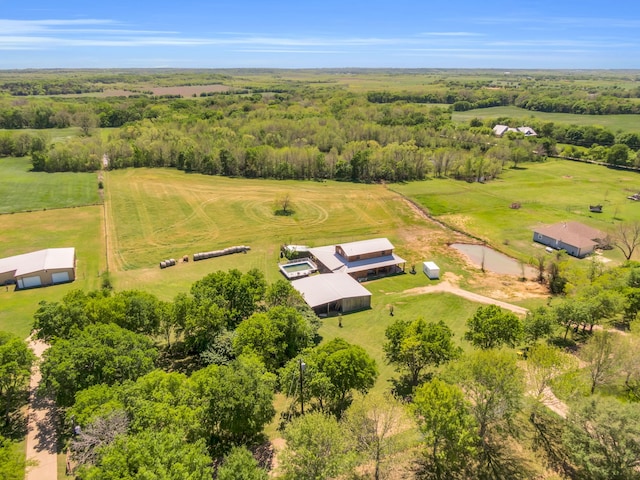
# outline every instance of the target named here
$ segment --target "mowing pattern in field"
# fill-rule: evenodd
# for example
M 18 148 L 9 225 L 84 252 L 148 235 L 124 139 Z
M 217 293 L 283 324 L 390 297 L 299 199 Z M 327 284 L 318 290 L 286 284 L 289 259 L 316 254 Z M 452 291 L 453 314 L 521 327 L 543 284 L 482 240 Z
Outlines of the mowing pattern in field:
M 31 172 L 30 158 L 0 158 L 0 213 L 8 213 L 35 210 L 70 207 L 95 204 L 99 202 L 97 176 L 93 173 L 57 173 Z
M 327 243 L 349 241 L 376 236 L 388 236 L 393 241 L 400 228 L 416 221 L 415 215 L 398 196 L 379 185 L 359 185 L 331 182 L 289 182 L 234 179 L 185 174 L 175 170 L 138 169 L 109 172 L 106 185 L 111 270 L 116 271 L 156 266 L 160 260 L 238 245 L 249 245 L 253 252 L 267 252 L 277 259 L 279 245 L 286 243 L 321 245 Z M 287 193 L 290 197 L 294 214 L 287 216 L 274 215 L 280 207 L 277 200 Z
M 500 179 L 485 184 L 469 183 L 446 179 L 392 186 L 392 188 L 414 199 L 429 210 L 431 214 L 447 223 L 478 237 L 514 256 L 526 259 L 537 251 L 532 241 L 533 228 L 540 225 L 572 220 L 580 221 L 610 233 L 620 221 L 628 222 L 640 220 L 640 202 L 634 202 L 626 198 L 630 193 L 640 191 L 640 174 L 624 172 L 593 165 L 561 160 L 551 160 L 544 163 L 526 164 L 525 168 L 516 170 L 506 169 Z M 588 205 L 603 204 L 603 214 L 590 213 Z M 517 202 L 521 204 L 520 209 L 510 209 L 511 204 Z

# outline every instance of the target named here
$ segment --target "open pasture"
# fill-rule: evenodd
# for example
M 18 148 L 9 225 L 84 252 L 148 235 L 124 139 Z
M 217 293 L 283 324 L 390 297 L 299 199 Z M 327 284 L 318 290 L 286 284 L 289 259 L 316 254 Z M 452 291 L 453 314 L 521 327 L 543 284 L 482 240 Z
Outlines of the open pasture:
M 505 169 L 499 179 L 486 183 L 469 183 L 448 179 L 438 179 L 392 186 L 390 188 L 413 199 L 428 210 L 437 219 L 477 237 L 508 254 L 526 261 L 542 247 L 532 241 L 533 228 L 540 225 L 572 220 L 579 221 L 607 232 L 613 232 L 617 223 L 640 220 L 640 203 L 628 200 L 627 196 L 640 190 L 640 174 L 610 169 L 600 166 L 561 160 L 549 160 L 542 163 L 529 163 L 518 169 Z M 603 213 L 591 213 L 588 205 L 603 204 Z M 605 255 L 617 261 L 622 258 L 615 249 Z M 514 201 L 522 204 L 520 209 L 509 208 Z
M 95 204 L 99 203 L 97 178 L 95 173 L 58 173 L 32 172 L 29 156 L 22 158 L 0 158 L 0 214 L 33 210 L 61 208 Z
M 506 117 L 521 119 L 534 118 L 543 121 L 557 123 L 557 124 L 587 126 L 595 125 L 604 127 L 614 132 L 622 131 L 625 132 L 638 132 L 640 129 L 640 115 L 585 115 L 562 113 L 558 113 L 538 112 L 524 109 L 513 106 L 501 106 L 480 109 L 476 109 L 463 112 L 453 112 L 452 117 L 453 121 L 468 123 L 471 119 L 476 118 L 480 119 Z
M 194 281 L 214 270 L 260 268 L 271 282 L 281 276 L 277 268 L 281 245 L 285 243 L 315 246 L 385 236 L 397 246 L 397 252 L 411 264 L 421 261 L 424 250 L 447 241 L 442 229 L 423 219 L 400 197 L 383 186 L 333 182 L 307 182 L 236 179 L 212 176 L 192 175 L 169 169 L 132 169 L 108 172 L 105 181 L 108 251 L 110 270 L 118 288 L 139 288 L 143 284 L 162 297 L 170 298 Z M 230 247 L 237 245 L 251 246 L 251 252 L 192 262 L 192 254 Z M 180 259 L 188 254 L 190 262 L 161 270 L 158 265 L 160 261 L 169 258 Z M 277 215 L 278 201 L 289 194 L 293 214 Z

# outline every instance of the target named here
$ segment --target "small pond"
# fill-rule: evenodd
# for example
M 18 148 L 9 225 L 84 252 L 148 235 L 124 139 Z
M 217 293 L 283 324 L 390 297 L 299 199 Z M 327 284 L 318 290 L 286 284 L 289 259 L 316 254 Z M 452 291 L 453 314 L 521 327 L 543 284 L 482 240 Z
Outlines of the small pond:
M 522 276 L 522 268 L 520 263 L 514 259 L 483 245 L 471 244 L 463 244 L 458 243 L 450 245 L 451 247 L 464 254 L 480 269 L 484 261 L 485 270 L 500 274 L 515 275 Z M 536 271 L 532 267 L 525 265 L 525 275 L 529 278 L 536 275 Z

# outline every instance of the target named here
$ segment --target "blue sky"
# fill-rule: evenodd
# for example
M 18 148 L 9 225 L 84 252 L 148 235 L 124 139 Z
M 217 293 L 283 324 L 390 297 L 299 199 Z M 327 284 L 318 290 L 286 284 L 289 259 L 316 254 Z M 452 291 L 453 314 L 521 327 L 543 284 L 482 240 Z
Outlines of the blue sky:
M 615 2 L 559 0 L 498 2 L 441 0 L 350 1 L 278 0 L 169 1 L 121 0 L 104 1 L 0 0 L 0 68 L 50 68 L 187 67 L 210 68 L 256 67 L 291 68 L 337 67 L 473 68 L 507 68 L 640 69 L 640 1 Z

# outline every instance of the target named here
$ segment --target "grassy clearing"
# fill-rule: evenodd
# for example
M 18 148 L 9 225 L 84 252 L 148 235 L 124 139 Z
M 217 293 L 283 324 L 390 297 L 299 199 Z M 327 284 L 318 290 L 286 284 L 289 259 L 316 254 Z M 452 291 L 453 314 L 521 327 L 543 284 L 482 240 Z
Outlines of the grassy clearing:
M 380 372 L 380 376 L 373 390 L 386 391 L 390 386 L 389 380 L 397 375 L 395 367 L 386 363 L 382 345 L 386 341 L 384 333 L 387 327 L 397 319 L 412 321 L 422 316 L 427 321 L 437 321 L 442 320 L 451 328 L 460 344 L 464 348 L 468 348 L 468 344 L 462 340 L 466 321 L 479 308 L 477 304 L 453 295 L 442 293 L 412 295 L 401 293 L 406 289 L 427 285 L 431 282 L 420 272 L 415 275 L 408 274 L 369 282 L 364 285 L 372 292 L 372 309 L 342 316 L 342 329 L 338 325 L 338 317 L 325 318 L 319 332 L 325 342 L 336 337 L 341 337 L 350 342 L 362 346 L 376 361 Z M 394 308 L 394 316 L 390 316 L 389 308 L 392 304 Z
M 550 160 L 543 163 L 526 164 L 521 170 L 506 169 L 500 179 L 484 184 L 463 182 L 447 179 L 439 179 L 390 187 L 413 199 L 430 211 L 432 215 L 444 222 L 480 238 L 510 255 L 525 261 L 540 250 L 541 246 L 532 241 L 532 229 L 540 225 L 572 220 L 579 221 L 611 233 L 619 222 L 630 222 L 640 219 L 640 205 L 625 198 L 632 192 L 640 191 L 640 177 L 637 173 L 619 171 L 599 166 L 560 160 Z M 589 204 L 600 204 L 604 206 L 602 214 L 590 213 Z M 607 252 L 606 256 L 614 260 L 621 260 L 621 255 L 614 250 Z M 510 209 L 512 202 L 521 202 L 521 209 Z
M 53 301 L 59 300 L 70 290 L 79 288 L 88 290 L 98 288 L 100 284 L 98 273 L 104 270 L 103 227 L 102 205 L 69 209 L 61 209 L 9 215 L 0 215 L 0 229 L 3 233 L 0 249 L 0 258 L 45 248 L 68 247 L 72 246 L 76 248 L 77 262 L 77 279 L 74 283 L 43 288 L 20 291 L 0 287 L 0 330 L 5 330 L 26 337 L 30 332 L 33 314 L 38 309 L 38 302 L 42 300 Z
M 30 158 L 0 158 L 0 209 L 0 214 L 26 211 L 69 207 L 94 204 L 99 203 L 97 178 L 95 173 L 56 173 L 32 172 Z
M 472 118 L 490 118 L 507 117 L 524 119 L 529 118 L 535 118 L 543 121 L 569 125 L 572 124 L 583 126 L 598 125 L 609 129 L 615 132 L 619 131 L 628 132 L 637 132 L 639 128 L 640 120 L 638 115 L 585 115 L 558 113 L 537 112 L 520 108 L 513 106 L 502 106 L 471 110 L 464 112 L 453 112 L 452 119 L 456 122 L 468 123 Z

